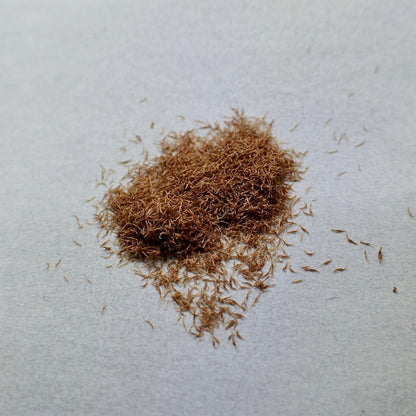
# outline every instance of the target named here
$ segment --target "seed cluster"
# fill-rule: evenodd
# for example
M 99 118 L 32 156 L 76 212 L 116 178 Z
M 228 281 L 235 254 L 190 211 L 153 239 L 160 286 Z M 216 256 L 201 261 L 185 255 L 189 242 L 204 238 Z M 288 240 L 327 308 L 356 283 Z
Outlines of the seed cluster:
M 272 125 L 263 118 L 251 118 L 236 110 L 223 124 L 208 125 L 183 133 L 171 133 L 161 142 L 161 154 L 151 162 L 143 164 L 131 164 L 127 182 L 107 191 L 97 211 L 96 218 L 104 230 L 115 234 L 117 238 L 116 250 L 122 258 L 135 262 L 136 273 L 142 277 L 145 285 L 149 282 L 157 289 L 162 297 L 171 297 L 187 330 L 199 339 L 209 333 L 215 346 L 219 341 L 214 332 L 221 326 L 230 331 L 229 340 L 234 344 L 240 336 L 237 327 L 246 312 L 258 299 L 258 295 L 269 288 L 274 265 L 283 249 L 284 241 L 280 236 L 288 225 L 295 199 L 292 184 L 301 179 L 300 164 L 301 154 L 282 148 L 272 135 Z

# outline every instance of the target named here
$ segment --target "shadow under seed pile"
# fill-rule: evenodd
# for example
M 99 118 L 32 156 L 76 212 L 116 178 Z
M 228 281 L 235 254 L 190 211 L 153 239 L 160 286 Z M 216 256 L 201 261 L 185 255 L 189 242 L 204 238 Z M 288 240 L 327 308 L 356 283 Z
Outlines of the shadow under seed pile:
M 130 170 L 128 183 L 109 190 L 102 201 L 102 207 L 97 216 L 103 228 L 116 234 L 119 255 L 138 264 L 137 274 L 157 288 L 162 297 L 170 296 L 178 310 L 186 328 L 199 339 L 208 331 L 215 346 L 219 341 L 214 332 L 221 326 L 230 331 L 229 339 L 234 345 L 236 337 L 241 337 L 236 327 L 244 314 L 258 299 L 258 295 L 271 286 L 269 282 L 277 256 L 283 245 L 279 236 L 290 217 L 293 199 L 292 183 L 300 179 L 298 156 L 295 152 L 282 149 L 273 137 L 271 126 L 265 119 L 249 118 L 237 111 L 222 125 L 209 125 L 181 134 L 171 133 L 161 144 L 161 155 L 146 165 L 133 165 Z

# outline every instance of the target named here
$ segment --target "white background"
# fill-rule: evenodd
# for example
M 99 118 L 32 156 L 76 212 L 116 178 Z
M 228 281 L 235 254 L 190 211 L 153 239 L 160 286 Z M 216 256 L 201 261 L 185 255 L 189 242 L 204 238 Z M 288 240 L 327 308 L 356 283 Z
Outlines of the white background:
M 0 415 L 412 415 L 416 413 L 416 219 L 409 218 L 407 206 L 416 214 L 415 66 L 415 1 L 199 1 L 1 1 L 0 8 Z M 172 305 L 164 306 L 153 288 L 144 289 L 129 268 L 107 269 L 92 226 L 78 230 L 73 214 L 84 220 L 92 215 L 92 209 L 84 200 L 103 191 L 95 187 L 101 164 L 109 168 L 127 156 L 119 148 L 125 146 L 138 161 L 142 157 L 128 140 L 139 133 L 154 156 L 162 130 L 193 128 L 195 119 L 215 121 L 231 114 L 230 107 L 244 108 L 248 114 L 275 119 L 275 134 L 298 151 L 310 150 L 304 162 L 310 169 L 296 190 L 301 194 L 311 185 L 307 200 L 315 198 L 314 217 L 299 218 L 311 234 L 290 249 L 293 268 L 334 258 L 333 264 L 319 274 L 275 272 L 275 287 L 261 298 L 240 327 L 245 340 L 236 349 L 224 342 L 215 350 L 208 341 L 198 343 L 182 329 Z M 365 261 L 362 246 L 349 245 L 344 236 L 329 232 L 332 227 L 345 228 L 354 240 L 370 240 L 376 247 L 368 250 L 370 264 Z M 346 132 L 350 140 L 338 144 L 331 137 Z M 377 263 L 377 247 L 383 246 L 385 264 Z M 333 266 L 349 266 L 344 273 L 332 274 Z M 305 258 L 304 249 L 316 251 L 314 258 Z M 292 279 L 305 279 L 302 284 L 291 284 Z M 154 331 L 144 320 L 154 322 Z

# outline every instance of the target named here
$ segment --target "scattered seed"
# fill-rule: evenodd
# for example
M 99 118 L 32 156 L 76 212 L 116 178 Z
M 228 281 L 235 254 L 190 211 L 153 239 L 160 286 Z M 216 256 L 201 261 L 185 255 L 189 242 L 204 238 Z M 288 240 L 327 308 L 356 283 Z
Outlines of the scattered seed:
M 305 271 L 311 272 L 315 272 L 319 273 L 319 270 L 312 268 L 309 266 L 302 266 L 301 268 Z
M 101 315 L 103 315 L 107 307 L 107 306 L 105 303 L 101 310 Z
M 86 200 L 87 204 L 88 203 L 92 202 L 95 198 L 95 196 L 92 197 Z
M 332 151 L 328 151 L 325 153 L 330 154 L 334 154 L 338 152 L 338 150 L 334 150 Z
M 365 144 L 367 142 L 365 140 L 355 145 L 356 149 L 357 148 Z
M 66 282 L 69 282 L 69 280 L 64 274 L 64 278 Z
M 384 247 L 380 247 L 379 251 L 378 252 L 378 259 L 380 264 L 382 264 L 383 260 L 383 256 L 382 249 Z
M 331 231 L 335 233 L 343 233 L 347 231 L 340 229 L 336 229 L 332 228 Z
M 304 281 L 303 279 L 298 279 L 300 280 L 295 280 L 291 282 L 291 284 L 295 284 L 300 283 Z
M 307 234 L 309 234 L 309 232 L 305 227 L 300 224 L 298 224 L 299 228 L 304 232 Z
M 357 245 L 359 244 L 350 238 L 349 237 L 347 233 L 346 237 L 348 242 L 355 245 Z
M 411 212 L 409 207 L 408 206 L 407 210 L 409 217 L 414 218 L 414 216 L 412 212 Z
M 397 288 L 395 285 L 392 290 L 393 293 L 397 294 L 398 292 Z
M 154 328 L 154 327 L 153 323 L 149 320 L 144 320 L 146 323 L 150 325 L 153 330 Z
M 83 244 L 77 241 L 78 240 L 73 240 L 73 241 L 76 245 L 81 247 L 82 245 Z
M 325 261 L 320 265 L 322 266 L 330 264 L 332 261 L 332 259 L 329 259 Z
M 347 173 L 347 171 L 343 171 L 339 173 L 338 172 L 337 177 L 339 177 Z
M 90 279 L 86 279 L 88 283 L 92 285 L 93 283 Z
M 314 252 L 310 252 L 306 250 L 304 250 L 305 254 L 307 254 L 308 256 L 312 256 L 316 253 Z
M 333 273 L 341 272 L 346 270 L 348 268 L 346 267 L 339 267 L 341 268 L 337 268 L 333 270 Z
M 332 120 L 332 118 L 330 118 L 325 122 L 324 127 L 326 127 Z
M 50 267 L 50 263 L 46 263 L 46 269 L 47 271 Z
M 371 243 L 364 241 L 360 241 L 360 244 L 367 246 L 371 246 Z
M 362 129 L 366 132 L 368 132 L 368 130 L 366 126 L 364 125 L 363 124 Z
M 55 268 L 58 268 L 61 263 L 62 259 L 60 258 L 57 263 L 56 262 Z
M 147 97 L 142 98 L 139 102 L 139 103 L 143 103 L 147 101 L 148 100 Z
M 354 96 L 354 92 L 350 92 L 347 96 L 347 98 L 352 98 L 350 97 Z
M 156 122 L 152 121 L 150 126 L 152 130 L 154 128 L 155 124 L 155 123 Z
M 300 122 L 297 123 L 292 127 L 290 131 L 292 132 L 296 130 L 296 129 L 300 124 Z
M 367 254 L 366 250 L 364 250 L 364 255 L 367 262 L 369 263 L 368 255 Z

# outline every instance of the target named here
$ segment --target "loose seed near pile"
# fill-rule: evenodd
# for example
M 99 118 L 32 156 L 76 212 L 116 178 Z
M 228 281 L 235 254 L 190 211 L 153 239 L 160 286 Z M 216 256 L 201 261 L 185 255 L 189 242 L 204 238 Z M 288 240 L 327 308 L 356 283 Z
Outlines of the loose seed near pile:
M 55 268 L 58 268 L 61 263 L 62 259 L 60 258 L 57 262 L 55 266 Z
M 341 229 L 336 229 L 332 228 L 331 231 L 335 233 L 342 233 L 346 232 L 345 230 Z
M 300 122 L 296 123 L 290 130 L 292 132 L 296 130 L 296 129 L 300 124 Z
M 314 272 L 319 273 L 319 270 L 313 268 L 309 266 L 302 266 L 301 268 L 305 271 L 310 272 Z
M 154 327 L 153 323 L 149 320 L 144 320 L 144 322 L 146 322 L 153 330 L 154 328 Z
M 346 270 L 348 268 L 346 267 L 339 267 L 341 268 L 337 268 L 333 270 L 333 273 L 342 272 Z
M 332 261 L 332 259 L 329 259 L 325 261 L 320 265 L 322 266 L 330 264 Z
M 365 140 L 355 145 L 356 148 L 360 147 L 366 143 L 366 141 Z
M 354 245 L 358 245 L 358 243 L 351 239 L 348 235 L 347 233 L 346 237 L 347 241 L 352 244 Z
M 300 283 L 304 281 L 303 279 L 298 279 L 300 280 L 295 280 L 291 282 L 291 284 L 295 284 Z
M 82 245 L 83 244 L 77 241 L 78 240 L 73 240 L 73 241 L 76 245 L 81 247 Z
M 364 256 L 367 262 L 369 263 L 369 260 L 366 250 L 364 250 Z
M 312 256 L 316 253 L 314 252 L 310 252 L 306 250 L 304 250 L 305 254 L 307 254 L 308 256 Z
M 380 264 L 382 264 L 383 260 L 383 256 L 382 249 L 384 247 L 380 247 L 378 251 L 378 259 Z

